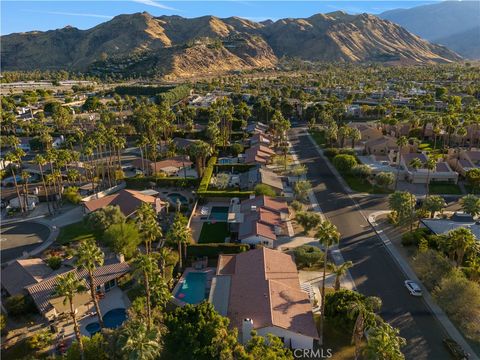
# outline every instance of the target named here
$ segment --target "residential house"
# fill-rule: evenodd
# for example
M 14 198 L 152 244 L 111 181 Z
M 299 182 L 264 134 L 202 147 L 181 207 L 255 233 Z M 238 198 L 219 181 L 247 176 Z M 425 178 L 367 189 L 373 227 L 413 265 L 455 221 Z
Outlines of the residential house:
M 257 132 L 253 134 L 249 140 L 250 146 L 253 147 L 257 145 L 263 146 L 266 147 L 270 147 L 272 142 L 269 136 L 262 132 Z
M 1 271 L 1 287 L 11 296 L 26 294 L 25 287 L 41 282 L 52 274 L 53 270 L 40 258 L 34 258 L 32 259 L 20 259 L 16 260 L 10 264 Z
M 244 160 L 245 164 L 260 164 L 264 165 L 270 162 L 271 157 L 276 154 L 274 151 L 267 147 L 259 144 L 251 147 L 245 151 Z
M 471 169 L 480 168 L 480 152 L 478 149 L 474 150 L 465 150 L 449 149 L 448 154 L 448 164 L 456 171 L 461 175 L 465 177 L 466 173 Z
M 284 185 L 282 179 L 279 175 L 272 171 L 265 168 L 256 167 L 251 169 L 250 170 L 239 175 L 239 181 L 240 189 L 245 190 L 249 189 L 253 189 L 257 184 L 264 184 L 268 185 L 275 191 L 277 195 L 282 195 L 284 192 Z
M 165 203 L 158 198 L 150 195 L 147 195 L 140 191 L 123 189 L 114 194 L 105 196 L 100 198 L 87 201 L 83 203 L 84 209 L 86 213 L 89 213 L 108 206 L 119 206 L 120 210 L 126 217 L 130 217 L 134 216 L 141 204 L 146 203 L 151 204 L 158 214 L 164 207 Z
M 398 147 L 396 143 L 396 139 L 394 137 L 386 136 L 382 136 L 377 138 L 373 138 L 365 142 L 365 152 L 371 155 L 371 154 L 375 155 L 380 154 L 387 154 L 391 151 L 394 151 L 398 149 Z
M 428 160 L 427 155 L 422 153 L 409 153 L 407 154 L 402 154 L 400 164 L 403 169 L 406 169 L 406 179 L 412 183 L 420 183 L 425 184 L 428 182 L 442 182 L 457 183 L 458 179 L 458 173 L 452 170 L 448 163 L 443 161 L 438 161 L 434 170 L 427 170 L 424 165 Z M 412 168 L 411 163 L 415 159 L 419 159 L 423 165 L 421 168 L 416 169 Z
M 421 222 L 423 226 L 427 228 L 435 234 L 438 235 L 446 234 L 447 233 L 458 228 L 466 228 L 470 229 L 475 236 L 477 240 L 480 240 L 480 225 L 471 215 L 463 213 L 456 212 L 450 219 L 422 219 Z
M 358 118 L 362 116 L 362 113 L 360 105 L 356 104 L 351 104 L 353 105 L 346 105 L 345 108 L 345 116 L 351 118 L 353 117 Z
M 351 123 L 347 125 L 352 128 L 355 128 L 359 130 L 361 135 L 361 138 L 358 143 L 360 144 L 364 144 L 368 141 L 376 139 L 380 139 L 384 136 L 383 135 L 382 131 L 376 127 L 369 124 L 363 123 Z
M 272 334 L 280 337 L 286 347 L 306 349 L 312 349 L 318 337 L 312 310 L 312 300 L 307 293 L 301 289 L 296 266 L 291 256 L 278 251 L 262 247 L 235 255 L 220 255 L 216 275 L 212 280 L 209 300 L 220 314 L 229 318 L 231 326 L 237 328 L 239 332 L 239 340 L 244 344 L 250 339 L 252 330 L 256 331 L 259 336 L 266 336 Z
M 258 132 L 265 133 L 267 132 L 269 128 L 268 125 L 265 124 L 261 122 L 255 122 L 247 125 L 246 130 L 247 133 L 254 133 Z
M 192 177 L 196 178 L 198 176 L 195 169 L 192 169 L 192 163 L 187 156 L 177 156 L 156 162 L 151 161 L 147 159 L 136 159 L 132 161 L 132 165 L 134 168 L 142 170 L 144 173 L 148 174 L 163 173 L 169 176 Z

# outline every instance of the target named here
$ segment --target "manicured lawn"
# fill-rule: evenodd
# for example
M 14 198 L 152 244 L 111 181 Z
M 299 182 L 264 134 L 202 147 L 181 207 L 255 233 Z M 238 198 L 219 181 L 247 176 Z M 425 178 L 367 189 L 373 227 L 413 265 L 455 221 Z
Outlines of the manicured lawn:
M 346 182 L 350 187 L 353 191 L 362 192 L 373 194 L 388 194 L 392 192 L 391 190 L 382 188 L 372 184 L 367 181 L 363 181 L 357 177 L 351 174 L 341 173 L 342 176 Z
M 324 131 L 316 131 L 312 130 L 314 131 L 310 131 L 310 134 L 317 144 L 318 145 L 321 147 L 326 147 L 326 140 L 324 134 L 325 134 Z
M 462 193 L 458 185 L 457 184 L 439 183 L 431 183 L 429 187 L 431 195 L 432 194 L 444 194 L 461 195 Z
M 92 239 L 98 240 L 101 234 L 95 233 L 91 230 L 81 221 L 80 222 L 68 225 L 60 229 L 60 233 L 56 241 L 60 244 L 63 245 L 73 242 L 76 242 L 82 240 Z
M 205 222 L 202 227 L 199 239 L 199 243 L 225 243 L 225 238 L 230 235 L 227 222 L 219 222 L 211 223 Z

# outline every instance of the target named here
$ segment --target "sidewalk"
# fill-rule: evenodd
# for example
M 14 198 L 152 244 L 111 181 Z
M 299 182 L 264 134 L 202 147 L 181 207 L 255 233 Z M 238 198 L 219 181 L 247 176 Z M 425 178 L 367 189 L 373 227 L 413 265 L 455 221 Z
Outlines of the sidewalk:
M 432 313 L 448 334 L 453 339 L 468 353 L 469 353 L 474 357 L 475 353 L 468 343 L 440 307 L 435 302 L 429 292 L 424 286 L 406 260 L 403 258 L 387 236 L 378 226 L 376 222 L 377 217 L 390 212 L 391 211 L 379 211 L 369 215 L 368 220 L 392 257 L 397 263 L 407 279 L 413 280 L 421 286 L 423 293 L 423 300 L 430 309 Z

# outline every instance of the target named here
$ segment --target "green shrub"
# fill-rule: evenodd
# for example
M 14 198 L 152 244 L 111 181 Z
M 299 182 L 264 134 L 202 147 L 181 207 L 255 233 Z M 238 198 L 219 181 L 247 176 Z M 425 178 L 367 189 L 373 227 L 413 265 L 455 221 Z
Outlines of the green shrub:
M 299 201 L 295 200 L 290 204 L 293 209 L 297 212 L 302 211 L 303 209 L 303 205 Z
M 419 278 L 426 287 L 431 290 L 440 284 L 442 278 L 448 275 L 452 271 L 453 267 L 452 263 L 442 254 L 436 250 L 428 249 L 426 251 L 420 252 L 413 258 L 412 266 Z
M 27 314 L 36 312 L 36 308 L 32 298 L 27 295 L 16 295 L 8 298 L 3 302 L 7 311 L 11 316 L 19 316 Z
M 324 155 L 328 158 L 332 158 L 339 154 L 339 149 L 335 148 L 326 148 L 324 151 Z
M 53 334 L 48 330 L 44 330 L 34 334 L 33 336 L 27 339 L 27 344 L 30 349 L 35 350 L 41 350 L 51 345 L 53 340 Z
M 355 318 L 349 316 L 351 304 L 355 302 L 365 302 L 367 297 L 355 291 L 344 289 L 340 290 L 332 293 L 327 293 L 325 297 L 325 317 L 337 327 L 351 334 L 355 322 Z
M 215 243 L 213 244 L 192 244 L 187 246 L 187 257 L 199 257 L 206 256 L 210 258 L 217 258 L 221 254 L 234 254 L 243 252 L 248 251 L 249 245 L 245 244 L 223 243 Z
M 401 242 L 403 246 L 413 246 L 411 245 L 417 246 L 422 239 L 425 239 L 425 237 L 428 232 L 429 231 L 425 228 L 421 228 L 417 229 L 412 232 L 408 232 L 402 235 L 402 239 Z
M 214 168 L 216 172 L 228 172 L 232 171 L 235 173 L 241 173 L 246 172 L 257 165 L 253 164 L 215 164 Z
M 274 189 L 270 186 L 266 184 L 258 184 L 254 187 L 254 191 L 256 195 L 263 195 L 267 196 L 272 197 L 276 196 L 276 193 Z
M 63 198 L 69 202 L 73 204 L 78 204 L 80 203 L 82 199 L 81 196 L 78 191 L 79 191 L 78 187 L 69 187 L 67 188 L 66 188 L 63 194 Z
M 47 259 L 47 263 L 49 267 L 53 270 L 56 270 L 60 268 L 62 263 L 62 258 L 58 256 L 52 256 Z
M 217 158 L 213 155 L 209 160 L 203 174 L 203 176 L 200 182 L 200 184 L 198 188 L 198 192 L 201 193 L 207 191 L 210 183 L 211 178 L 213 174 L 214 166 L 216 164 Z
M 311 267 L 318 264 L 323 261 L 324 257 L 324 253 L 317 247 L 309 245 L 303 245 L 298 247 L 293 250 L 294 258 L 298 268 L 301 269 L 307 267 Z
M 333 165 L 341 172 L 348 172 L 357 164 L 357 160 L 356 159 L 353 155 L 343 154 L 338 154 L 340 155 L 336 155 L 333 159 Z
M 199 179 L 195 178 L 171 177 L 165 177 L 161 178 L 159 177 L 150 176 L 146 177 L 140 177 L 126 178 L 125 181 L 127 188 L 143 190 L 149 187 L 151 183 L 155 183 L 159 187 L 170 187 L 189 188 L 197 186 L 199 183 Z

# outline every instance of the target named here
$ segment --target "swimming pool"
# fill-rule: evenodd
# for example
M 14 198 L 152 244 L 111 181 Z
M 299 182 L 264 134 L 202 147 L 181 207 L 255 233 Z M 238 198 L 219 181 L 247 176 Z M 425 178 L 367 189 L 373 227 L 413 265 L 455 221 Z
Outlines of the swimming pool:
M 114 329 L 119 327 L 126 319 L 126 310 L 122 308 L 118 308 L 109 311 L 103 315 L 103 320 L 106 328 Z M 98 322 L 94 322 L 89 324 L 85 327 L 88 332 L 92 335 L 100 331 L 100 326 Z
M 206 294 L 207 274 L 203 272 L 189 272 L 185 277 L 181 286 L 175 295 L 176 298 L 184 302 L 191 304 L 197 304 L 201 302 L 206 298 Z
M 215 206 L 213 206 L 210 213 L 209 218 L 209 220 L 226 221 L 227 221 L 228 217 L 228 215 L 229 207 Z
M 172 193 L 168 195 L 167 196 L 171 203 L 175 204 L 177 203 L 177 199 L 180 200 L 181 204 L 184 205 L 188 204 L 188 199 L 184 196 L 182 194 L 176 193 Z

